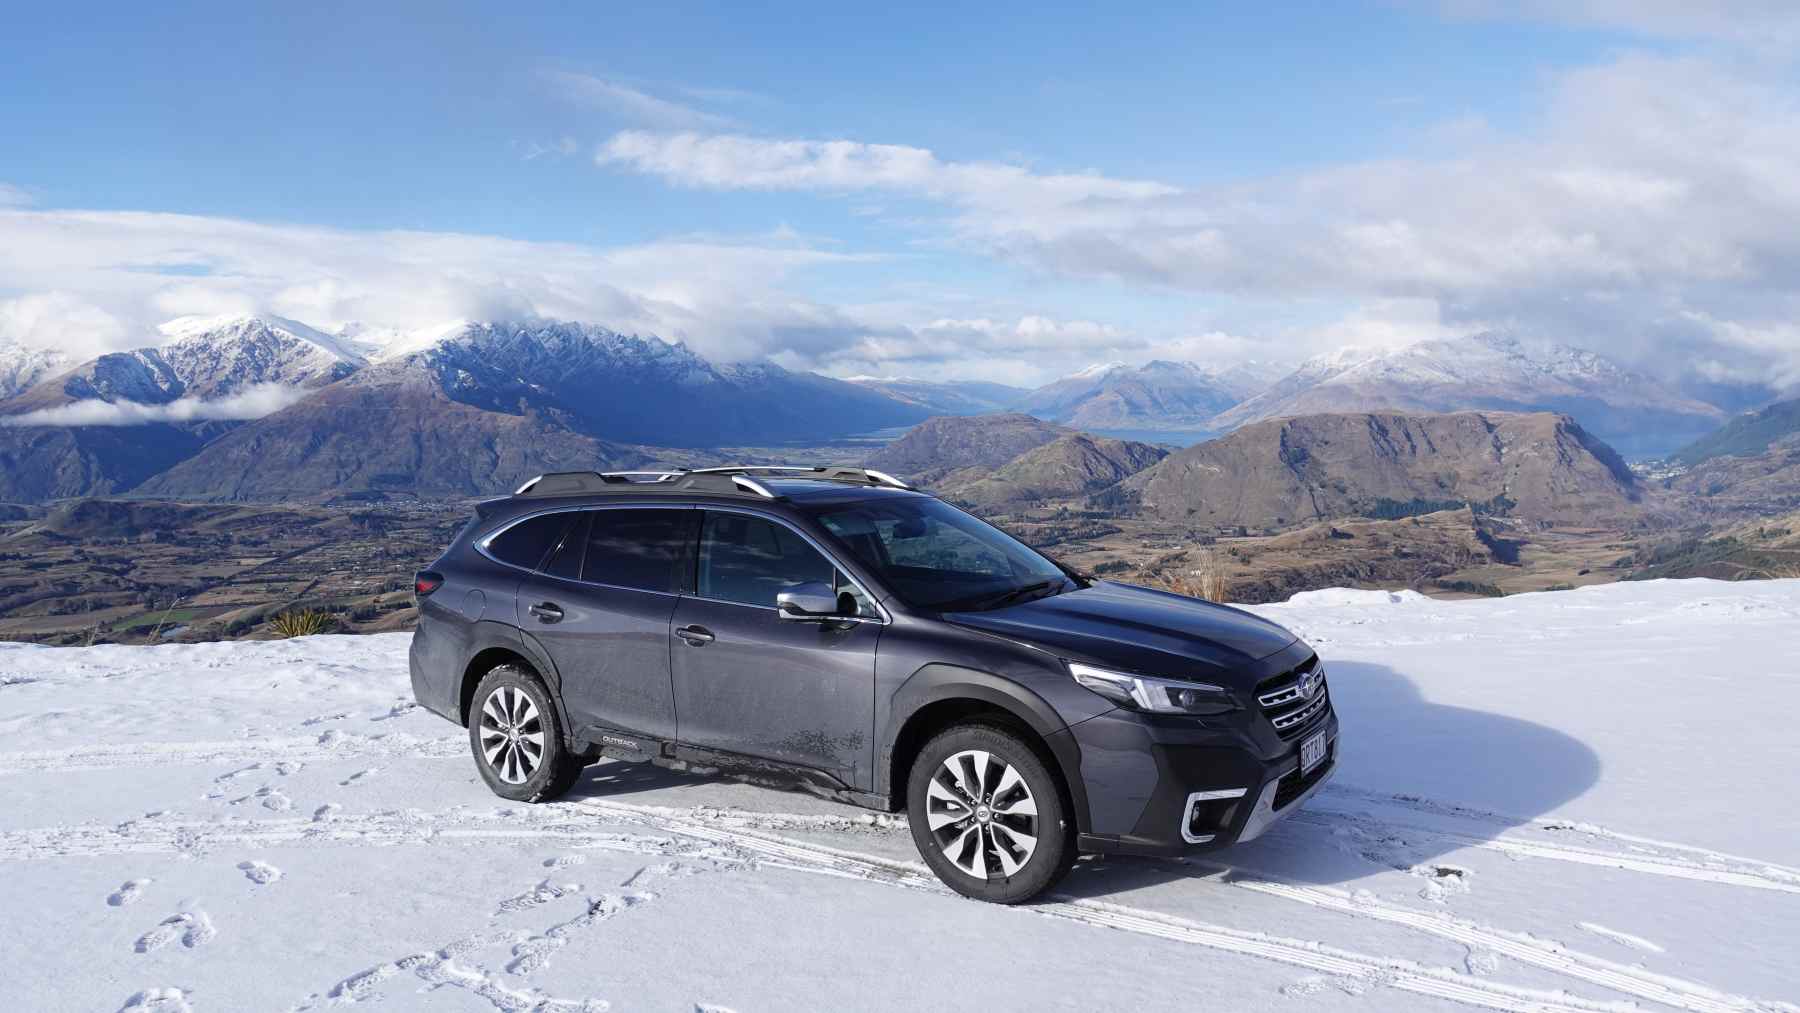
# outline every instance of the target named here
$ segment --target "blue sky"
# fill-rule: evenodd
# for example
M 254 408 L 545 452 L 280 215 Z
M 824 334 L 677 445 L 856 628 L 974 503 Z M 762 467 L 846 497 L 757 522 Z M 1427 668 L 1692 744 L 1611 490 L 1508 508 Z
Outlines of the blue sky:
M 1127 10 L 984 5 L 847 10 L 843 4 L 756 11 L 745 5 L 216 5 L 14 10 L 0 44 L 0 197 L 11 254 L 0 254 L 0 339 L 84 346 L 134 344 L 157 318 L 182 312 L 281 311 L 323 326 L 417 327 L 458 315 L 542 312 L 669 334 L 723 357 L 771 355 L 794 366 L 1036 380 L 1094 357 L 1297 357 L 1347 341 L 1395 343 L 1497 325 L 1596 345 L 1637 360 L 1786 358 L 1791 294 L 1779 275 L 1787 253 L 1738 217 L 1785 194 L 1748 192 L 1734 209 L 1720 185 L 1756 190 L 1767 121 L 1743 124 L 1710 165 L 1670 156 L 1655 138 L 1703 132 L 1718 109 L 1689 107 L 1696 93 L 1741 116 L 1791 112 L 1793 17 L 1768 4 L 1463 3 L 1148 6 Z M 1653 239 L 1659 226 L 1701 236 L 1678 258 Z M 1482 222 L 1505 257 L 1459 228 Z M 1607 315 L 1621 301 L 1656 305 Z

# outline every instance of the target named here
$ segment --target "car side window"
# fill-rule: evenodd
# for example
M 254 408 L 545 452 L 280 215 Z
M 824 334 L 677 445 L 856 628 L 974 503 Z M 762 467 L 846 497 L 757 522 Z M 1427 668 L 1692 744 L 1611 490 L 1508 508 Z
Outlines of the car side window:
M 680 564 L 689 557 L 687 553 L 692 511 L 663 509 L 616 509 L 591 511 L 591 521 L 582 573 L 585 581 L 641 590 L 671 593 L 680 589 Z
M 507 528 L 491 538 L 487 545 L 488 553 L 502 562 L 526 569 L 537 569 L 550 551 L 558 545 L 574 514 L 563 512 L 542 515 L 524 520 Z
M 577 519 L 568 528 L 557 545 L 543 563 L 541 571 L 547 575 L 571 580 L 580 578 L 588 535 L 589 514 L 577 514 Z
M 778 593 L 801 583 L 818 582 L 838 586 L 838 575 L 833 564 L 792 529 L 769 520 L 741 514 L 708 511 L 705 518 L 699 550 L 697 592 L 702 597 L 750 605 L 774 607 Z

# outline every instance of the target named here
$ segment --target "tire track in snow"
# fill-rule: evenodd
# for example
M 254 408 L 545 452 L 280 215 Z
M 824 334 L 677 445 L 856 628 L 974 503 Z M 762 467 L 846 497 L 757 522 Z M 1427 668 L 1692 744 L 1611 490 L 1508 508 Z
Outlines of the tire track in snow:
M 419 736 L 401 733 L 370 736 L 330 731 L 317 736 L 201 742 L 157 742 L 113 743 L 48 750 L 0 752 L 0 775 L 78 770 L 137 768 L 150 764 L 208 764 L 377 757 L 438 759 L 467 756 L 467 743 L 457 737 Z
M 1800 872 L 1770 863 L 1734 858 L 1680 845 L 1660 844 L 1667 849 L 1710 856 L 1700 860 L 1674 855 L 1653 853 L 1657 845 L 1643 844 L 1644 851 L 1630 852 L 1537 842 L 1510 835 L 1485 836 L 1385 820 L 1367 813 L 1310 807 L 1290 817 L 1290 822 L 1330 828 L 1349 826 L 1371 836 L 1378 845 L 1401 835 L 1444 842 L 1460 847 L 1499 852 L 1511 857 L 1544 859 L 1701 882 L 1795 894 L 1800 894 Z M 1621 834 L 1613 839 L 1631 840 Z
M 1484 948 L 1527 964 L 1640 998 L 1696 1013 L 1771 1013 L 1799 1009 L 1789 1004 L 1767 1002 L 1718 990 L 1702 984 L 1659 974 L 1436 912 L 1413 910 L 1328 890 L 1261 879 L 1234 878 L 1227 881 L 1234 887 L 1339 913 L 1398 925 L 1473 947 Z M 1228 873 L 1231 868 L 1205 863 Z
M 1723 991 L 1695 982 L 1650 972 L 1544 942 L 1523 935 L 1433 912 L 1396 907 L 1328 890 L 1283 883 L 1269 877 L 1244 879 L 1240 868 L 1218 863 L 1201 863 L 1234 876 L 1224 881 L 1235 887 L 1344 914 L 1388 922 L 1465 945 L 1488 949 L 1527 964 L 1640 998 L 1696 1013 L 1729 1013 L 1800 1010 L 1786 1003 L 1769 1003 Z M 731 814 L 703 809 L 685 818 L 680 810 L 616 803 L 601 804 L 679 823 L 728 828 L 750 825 L 751 830 L 774 826 L 814 829 L 831 828 L 818 817 L 768 813 Z M 924 878 L 924 869 L 904 863 L 821 848 L 826 851 L 910 871 Z M 1142 914 L 1129 909 L 1108 906 L 1115 911 Z
M 230 847 L 264 848 L 288 844 L 366 846 L 389 846 L 414 844 L 553 843 L 561 847 L 653 854 L 692 854 L 695 849 L 676 839 L 595 830 L 592 820 L 551 813 L 538 816 L 535 808 L 498 813 L 389 811 L 364 814 L 332 814 L 322 819 L 290 818 L 250 820 L 232 818 L 197 820 L 157 819 L 135 820 L 120 824 L 55 827 L 0 832 L 0 862 L 138 854 L 200 853 Z
M 1688 862 L 1704 868 L 1731 868 L 1754 875 L 1761 875 L 1784 884 L 1800 886 L 1800 869 L 1756 858 L 1732 854 L 1710 848 L 1627 833 L 1583 821 L 1545 817 L 1527 819 L 1414 795 L 1384 793 L 1340 783 L 1326 785 L 1322 795 L 1354 798 L 1383 807 L 1399 808 L 1488 826 L 1490 836 L 1519 827 L 1547 833 L 1571 833 L 1599 840 L 1615 842 L 1638 849 L 1689 856 Z M 1341 814 L 1338 810 L 1322 808 L 1316 802 L 1303 811 Z M 1351 817 L 1369 814 L 1347 813 Z
M 1273 961 L 1337 977 L 1386 986 L 1434 998 L 1511 1013 L 1569 1013 L 1619 1010 L 1619 1005 L 1504 985 L 1396 958 L 1376 957 L 1330 947 L 1326 944 L 1207 924 L 1089 899 L 1062 899 L 1036 905 L 1023 910 L 1097 927 L 1111 928 Z M 578 805 L 603 813 L 616 820 L 693 837 L 761 858 L 764 865 L 918 889 L 946 896 L 956 896 L 921 866 L 672 816 L 656 809 L 594 799 L 557 805 Z

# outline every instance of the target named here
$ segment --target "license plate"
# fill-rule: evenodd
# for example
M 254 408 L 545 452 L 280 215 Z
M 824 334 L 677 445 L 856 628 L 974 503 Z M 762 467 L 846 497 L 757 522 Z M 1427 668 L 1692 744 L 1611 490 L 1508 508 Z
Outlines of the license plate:
M 1328 750 L 1328 742 L 1325 733 L 1319 733 L 1303 741 L 1301 746 L 1300 767 L 1300 772 L 1303 777 L 1308 774 L 1325 760 Z

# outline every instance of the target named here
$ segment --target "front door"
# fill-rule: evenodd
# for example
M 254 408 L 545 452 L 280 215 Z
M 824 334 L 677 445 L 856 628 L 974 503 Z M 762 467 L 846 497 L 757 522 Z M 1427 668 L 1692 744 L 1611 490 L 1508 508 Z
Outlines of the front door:
M 869 789 L 873 782 L 873 688 L 875 653 L 882 628 L 878 623 L 824 623 L 782 619 L 776 609 L 776 594 L 799 583 L 825 581 L 855 592 L 826 557 L 805 538 L 782 522 L 747 513 L 705 510 L 692 595 L 684 595 L 675 608 L 671 660 L 680 737 L 686 743 L 823 770 L 854 788 Z
M 587 510 L 561 545 L 519 589 L 519 626 L 545 648 L 561 674 L 563 705 L 573 730 L 610 729 L 673 740 L 677 732 L 669 663 L 670 622 L 687 568 L 696 510 L 663 508 L 624 508 Z

